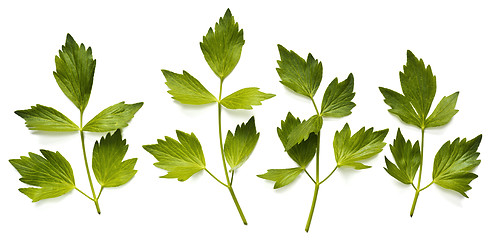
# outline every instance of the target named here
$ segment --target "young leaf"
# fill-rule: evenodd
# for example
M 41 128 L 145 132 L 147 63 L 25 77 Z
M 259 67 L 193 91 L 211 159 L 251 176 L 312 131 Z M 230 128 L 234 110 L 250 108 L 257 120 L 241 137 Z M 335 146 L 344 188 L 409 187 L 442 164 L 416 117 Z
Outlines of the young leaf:
M 245 88 L 237 91 L 222 99 L 220 103 L 225 107 L 231 109 L 252 109 L 252 105 L 261 105 L 261 101 L 266 100 L 275 96 L 274 94 L 270 94 L 261 92 L 258 87 L 251 87 L 249 88 Z
M 57 83 L 63 92 L 74 104 L 80 111 L 84 111 L 88 103 L 92 87 L 95 68 L 96 64 L 96 60 L 93 60 L 91 47 L 85 48 L 84 44 L 78 45 L 69 33 L 67 34 L 66 43 L 59 52 L 59 56 L 55 56 L 56 69 L 53 73 Z
M 215 29 L 210 28 L 200 44 L 200 46 L 206 61 L 215 74 L 222 80 L 226 78 L 230 74 L 237 64 L 241 55 L 242 47 L 245 42 L 243 38 L 243 30 L 239 30 L 239 26 L 232 15 L 230 10 L 227 9 L 223 17 L 219 19 L 219 22 L 215 24 Z
M 354 98 L 355 94 L 353 91 L 354 83 L 354 79 L 353 74 L 350 73 L 348 77 L 344 82 L 338 83 L 338 79 L 336 78 L 330 83 L 325 92 L 322 102 L 321 112 L 322 116 L 327 117 L 343 117 L 351 114 L 351 109 L 357 105 L 351 101 Z
M 403 93 L 413 106 L 417 113 L 421 122 L 424 123 L 432 104 L 436 91 L 436 78 L 433 74 L 429 64 L 426 68 L 422 59 L 418 60 L 411 51 L 407 50 L 407 64 L 403 67 L 404 71 L 400 73 L 400 80 Z
M 396 165 L 391 162 L 385 157 L 386 166 L 385 170 L 392 176 L 396 179 L 405 184 L 413 184 L 413 181 L 420 164 L 420 160 L 421 156 L 419 143 L 420 142 L 416 141 L 413 146 L 410 140 L 406 141 L 405 140 L 399 128 L 397 134 L 397 135 L 393 143 L 393 145 L 389 145 L 395 161 Z
M 102 187 L 116 187 L 124 184 L 131 180 L 137 172 L 134 168 L 137 158 L 122 161 L 128 149 L 128 145 L 126 144 L 126 140 L 122 140 L 122 136 L 119 128 L 113 135 L 109 133 L 98 142 L 95 143 L 93 151 L 92 165 L 93 171 L 97 180 Z
M 278 45 L 281 60 L 276 61 L 280 67 L 276 69 L 281 79 L 281 83 L 296 92 L 305 96 L 312 98 L 316 93 L 321 82 L 323 69 L 322 63 L 317 60 L 309 53 L 306 61 L 294 52 L 293 51 L 289 51 L 281 45 Z
M 426 127 L 434 127 L 441 126 L 447 124 L 458 111 L 455 108 L 459 92 L 456 92 L 447 97 L 443 97 L 442 99 L 436 107 L 432 114 L 426 119 L 426 124 L 425 122 Z
M 16 114 L 21 117 L 26 121 L 26 125 L 30 130 L 53 131 L 78 131 L 79 127 L 67 117 L 65 115 L 53 108 L 37 104 L 36 106 L 32 106 L 31 109 L 21 110 L 15 111 L 15 115 Z
M 164 178 L 176 178 L 180 181 L 184 181 L 186 180 L 196 173 L 204 169 L 206 165 L 204 155 L 199 141 L 193 133 L 189 134 L 177 130 L 177 136 L 179 141 L 169 137 L 165 137 L 165 140 L 158 139 L 158 144 L 144 145 L 143 148 L 154 156 L 159 161 L 154 164 L 157 167 L 168 171 L 167 175 L 161 176 Z
M 333 143 L 335 158 L 338 167 L 345 166 L 353 167 L 358 170 L 371 167 L 358 162 L 371 157 L 379 153 L 386 144 L 383 140 L 386 136 L 388 132 L 388 129 L 377 131 L 373 131 L 373 127 L 367 130 L 363 127 L 356 133 L 352 136 L 348 124 L 346 124 L 340 132 L 336 131 Z
M 400 119 L 406 123 L 414 125 L 420 128 L 422 127 L 420 119 L 409 100 L 401 94 L 387 88 L 379 87 L 380 90 L 384 97 L 384 102 L 392 108 L 387 111 L 393 114 L 397 115 Z
M 258 175 L 257 176 L 263 179 L 274 181 L 275 181 L 274 189 L 280 188 L 285 186 L 289 184 L 295 180 L 298 175 L 303 172 L 304 169 L 299 167 L 300 168 L 279 169 L 269 169 L 267 173 L 262 174 Z
M 37 187 L 23 188 L 18 189 L 35 202 L 49 198 L 54 198 L 66 194 L 76 187 L 72 169 L 69 162 L 58 152 L 53 152 L 46 150 L 40 150 L 43 156 L 38 155 L 30 152 L 28 157 L 21 156 L 20 159 L 13 159 L 9 161 L 21 175 L 20 181 L 29 185 L 35 186 Z
M 305 120 L 300 124 L 293 128 L 291 132 L 288 136 L 287 142 L 285 147 L 285 151 L 290 149 L 297 144 L 303 141 L 308 139 L 312 132 L 313 133 L 318 134 L 319 132 L 322 127 L 323 122 L 322 117 L 318 115 L 313 116 L 307 120 Z
M 311 133 L 308 138 L 308 139 L 297 144 L 290 148 L 287 152 L 291 159 L 295 161 L 302 169 L 305 169 L 306 167 L 311 161 L 313 159 L 316 152 L 317 144 L 317 136 L 315 133 Z M 285 121 L 281 120 L 281 127 L 277 128 L 277 132 L 280 140 L 285 148 L 285 150 L 288 142 L 288 137 L 295 127 L 301 124 L 300 118 L 296 118 L 289 112 L 286 117 Z
M 188 104 L 197 105 L 206 104 L 214 102 L 217 102 L 217 99 L 195 78 L 185 71 L 181 74 L 174 73 L 166 70 L 161 70 L 166 79 L 166 85 L 171 89 L 167 92 L 172 95 L 172 98 L 184 104 Z
M 477 178 L 477 175 L 471 172 L 474 168 L 480 164 L 480 160 L 477 159 L 480 154 L 477 151 L 479 145 L 483 136 L 480 135 L 469 141 L 465 139 L 460 140 L 460 138 L 455 139 L 452 143 L 449 141 L 444 144 L 437 153 L 434 160 L 433 175 L 433 182 L 444 188 L 453 190 L 458 192 L 464 196 L 468 197 L 465 192 L 472 188 L 468 185 L 473 179 Z
M 228 131 L 225 141 L 224 145 L 224 149 L 225 157 L 227 162 L 230 166 L 232 170 L 239 168 L 248 158 L 254 149 L 256 145 L 259 138 L 259 134 L 256 130 L 254 117 L 251 117 L 247 123 L 242 123 L 241 125 L 237 125 L 234 136 L 231 131 Z
M 141 108 L 143 104 L 142 102 L 133 104 L 125 104 L 125 102 L 120 102 L 105 109 L 98 114 L 92 119 L 83 127 L 83 131 L 96 132 L 107 132 L 116 130 L 128 126 L 128 122 L 133 118 L 135 113 Z

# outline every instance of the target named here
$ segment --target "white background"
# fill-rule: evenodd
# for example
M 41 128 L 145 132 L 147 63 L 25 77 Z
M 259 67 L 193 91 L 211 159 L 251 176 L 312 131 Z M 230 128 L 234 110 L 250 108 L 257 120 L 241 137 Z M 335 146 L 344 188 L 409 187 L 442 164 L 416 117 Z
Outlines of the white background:
M 123 1 L 1 1 L 0 6 L 0 114 L 3 127 L 0 148 L 1 224 L 0 239 L 104 239 L 256 239 L 430 239 L 437 236 L 443 239 L 492 239 L 494 166 L 493 162 L 492 95 L 494 41 L 492 3 L 476 1 L 340 1 L 238 1 L 141 1 L 134 3 Z M 377 87 L 381 86 L 400 91 L 398 74 L 405 62 L 408 49 L 431 66 L 437 78 L 437 91 L 434 106 L 444 96 L 460 90 L 457 107 L 460 111 L 447 126 L 426 131 L 423 185 L 430 182 L 434 155 L 444 142 L 459 137 L 471 139 L 479 134 L 484 134 L 479 150 L 482 162 L 475 172 L 480 176 L 471 183 L 468 200 L 455 192 L 432 186 L 420 194 L 414 218 L 408 216 L 415 191 L 390 177 L 383 169 L 385 156 L 391 156 L 388 145 L 382 153 L 365 163 L 374 166 L 366 170 L 341 169 L 321 186 L 310 233 L 304 232 L 314 186 L 307 176 L 302 175 L 290 186 L 277 190 L 272 189 L 274 183 L 255 177 L 270 168 L 286 168 L 295 166 L 284 152 L 275 130 L 288 111 L 304 119 L 314 114 L 311 102 L 282 86 L 275 70 L 279 56 L 276 44 L 281 44 L 305 58 L 310 51 L 324 65 L 324 75 L 316 100 L 319 105 L 326 86 L 336 77 L 343 81 L 351 71 L 355 77 L 356 106 L 349 117 L 325 120 L 322 132 L 321 175 L 325 177 L 334 166 L 332 143 L 334 132 L 348 122 L 353 132 L 364 126 L 390 130 L 385 142 L 392 143 L 399 126 L 406 137 L 417 141 L 421 131 L 405 124 L 389 113 Z M 78 123 L 78 111 L 59 89 L 52 74 L 55 69 L 54 59 L 68 32 L 78 41 L 92 47 L 97 64 L 92 94 L 84 118 L 85 122 L 106 107 L 124 100 L 128 103 L 143 101 L 144 105 L 123 133 L 130 145 L 127 158 L 138 157 L 136 176 L 125 186 L 104 191 L 100 200 L 102 215 L 97 215 L 93 203 L 75 191 L 59 198 L 33 203 L 16 189 L 26 186 L 18 181 L 19 175 L 7 160 L 44 149 L 61 152 L 72 164 L 78 187 L 89 193 L 78 133 L 66 134 L 30 132 L 14 111 L 38 104 L 54 107 Z M 175 129 L 195 133 L 202 144 L 208 168 L 224 180 L 218 144 L 216 109 L 215 104 L 199 107 L 183 106 L 170 98 L 161 69 L 179 72 L 186 70 L 198 79 L 216 96 L 219 89 L 219 81 L 205 62 L 199 47 L 201 39 L 228 7 L 244 32 L 245 43 L 240 62 L 224 83 L 224 96 L 244 87 L 257 86 L 263 91 L 278 95 L 249 111 L 223 111 L 223 134 L 254 114 L 261 137 L 251 157 L 235 176 L 234 188 L 250 225 L 243 226 L 227 190 L 205 173 L 196 174 L 186 182 L 158 178 L 167 172 L 153 166 L 155 159 L 141 147 L 167 135 L 176 138 Z M 88 156 L 94 142 L 102 134 L 87 134 Z

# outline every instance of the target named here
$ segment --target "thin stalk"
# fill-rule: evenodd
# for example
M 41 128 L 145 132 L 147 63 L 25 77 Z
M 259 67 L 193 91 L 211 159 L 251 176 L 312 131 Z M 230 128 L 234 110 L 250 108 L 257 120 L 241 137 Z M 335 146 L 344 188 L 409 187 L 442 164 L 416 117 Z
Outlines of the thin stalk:
M 421 130 L 421 154 L 419 170 L 419 174 L 418 181 L 414 198 L 412 206 L 410 212 L 410 217 L 413 217 L 414 212 L 418 198 L 420 191 L 424 189 L 420 189 L 421 180 L 422 172 L 423 161 L 424 151 L 424 134 L 425 130 L 423 127 Z M 431 185 L 429 184 L 426 188 Z
M 220 89 L 218 101 L 218 123 L 220 146 L 221 153 L 224 171 L 227 182 L 227 186 L 237 209 L 244 225 L 247 225 L 247 221 L 245 217 L 238 201 L 233 190 L 232 186 L 228 172 L 226 160 L 223 145 L 222 133 L 221 116 L 221 104 L 220 104 L 222 93 L 222 88 L 223 80 L 225 79 L 221 79 L 220 84 Z
M 308 219 L 306 224 L 305 231 L 308 232 L 309 230 L 313 215 L 317 199 L 319 188 L 320 183 L 316 183 L 315 186 L 314 194 L 312 203 L 311 208 Z
M 222 185 L 228 188 L 228 185 L 227 185 L 220 180 L 215 176 L 207 169 L 203 169 L 211 176 Z
M 95 204 L 96 209 L 98 214 L 101 214 L 100 206 L 99 205 L 98 200 L 96 197 L 96 195 L 94 189 L 90 172 L 87 158 L 85 145 L 84 134 L 82 129 L 83 125 L 82 122 L 83 124 L 82 118 L 83 120 L 83 112 L 81 109 L 80 116 L 80 133 L 82 148 L 85 164 L 87 174 L 91 190 L 93 197 L 93 201 Z
M 94 201 L 93 198 L 92 198 L 85 193 L 81 191 L 81 190 L 76 187 L 75 189 L 86 197 L 92 201 Z
M 320 182 L 320 184 L 321 184 L 331 177 L 333 173 L 337 170 L 338 166 L 335 166 L 335 167 L 332 171 L 325 179 Z

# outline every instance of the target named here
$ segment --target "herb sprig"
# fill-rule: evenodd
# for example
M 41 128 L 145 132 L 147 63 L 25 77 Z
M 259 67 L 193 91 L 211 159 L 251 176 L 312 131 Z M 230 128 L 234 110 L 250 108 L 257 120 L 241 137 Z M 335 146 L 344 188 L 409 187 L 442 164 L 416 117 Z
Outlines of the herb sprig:
M 217 102 L 218 112 L 218 124 L 219 142 L 226 183 L 222 181 L 206 168 L 205 159 L 200 142 L 194 133 L 189 134 L 178 130 L 176 132 L 178 141 L 170 137 L 166 136 L 164 140 L 158 139 L 158 144 L 144 145 L 144 149 L 153 155 L 158 161 L 154 165 L 169 172 L 162 178 L 175 178 L 180 181 L 185 181 L 196 173 L 203 170 L 223 186 L 228 189 L 244 224 L 248 224 L 232 187 L 235 171 L 244 164 L 256 146 L 259 136 L 256 130 L 254 117 L 250 118 L 248 122 L 237 125 L 234 134 L 229 130 L 223 143 L 222 124 L 222 108 L 233 109 L 252 109 L 252 105 L 261 105 L 261 101 L 274 97 L 276 95 L 260 92 L 259 88 L 253 87 L 241 89 L 223 98 L 222 91 L 224 81 L 236 66 L 240 58 L 242 47 L 245 42 L 243 38 L 243 31 L 238 25 L 228 8 L 226 12 L 215 25 L 214 30 L 210 28 L 200 45 L 202 52 L 207 63 L 219 79 L 219 94 L 218 99 L 206 89 L 199 81 L 186 71 L 180 74 L 166 70 L 162 70 L 172 98 L 183 104 L 202 105 Z
M 315 95 L 321 82 L 323 69 L 322 64 L 309 53 L 306 61 L 293 51 L 289 51 L 282 46 L 278 45 L 281 60 L 278 61 L 277 71 L 281 79 L 281 83 L 297 93 L 310 99 L 315 110 L 316 114 L 303 121 L 295 117 L 289 112 L 279 128 L 277 129 L 279 138 L 289 156 L 299 167 L 284 169 L 270 169 L 265 173 L 257 176 L 264 179 L 275 181 L 274 189 L 283 187 L 293 182 L 301 173 L 305 173 L 315 185 L 313 200 L 305 229 L 308 233 L 313 216 L 320 185 L 330 178 L 339 167 L 349 167 L 359 170 L 371 167 L 360 162 L 381 152 L 386 143 L 382 142 L 388 133 L 388 129 L 376 131 L 372 128 L 366 130 L 364 127 L 352 135 L 349 125 L 345 124 L 342 130 L 335 133 L 333 144 L 336 165 L 326 177 L 321 177 L 319 163 L 321 131 L 323 124 L 323 118 L 340 118 L 350 115 L 352 110 L 356 105 L 352 100 L 355 95 L 353 91 L 354 83 L 354 75 L 350 73 L 346 80 L 339 82 L 336 77 L 327 87 L 319 110 L 314 100 Z M 316 162 L 315 177 L 309 173 L 306 168 L 316 155 Z
M 78 131 L 80 135 L 83 157 L 92 196 L 83 192 L 76 186 L 71 164 L 59 153 L 40 149 L 42 156 L 31 152 L 26 156 L 22 156 L 18 159 L 11 159 L 10 162 L 22 176 L 20 181 L 33 187 L 18 189 L 35 202 L 45 199 L 61 196 L 75 189 L 89 199 L 94 202 L 97 212 L 101 214 L 99 199 L 104 188 L 120 186 L 128 182 L 137 172 L 134 168 L 137 158 L 122 161 L 128 149 L 125 139 L 122 139 L 121 128 L 126 127 L 137 111 L 142 107 L 143 103 L 127 104 L 123 101 L 105 109 L 84 125 L 83 120 L 83 114 L 89 100 L 92 87 L 96 61 L 93 57 L 91 47 L 86 49 L 84 44 L 78 45 L 69 33 L 67 34 L 66 41 L 55 60 L 56 69 L 53 73 L 57 83 L 63 92 L 80 111 L 80 125 L 76 124 L 62 113 L 51 107 L 40 105 L 33 106 L 29 109 L 15 111 L 16 114 L 24 119 L 27 127 L 31 130 L 61 132 L 67 132 Z M 94 144 L 92 159 L 92 167 L 96 180 L 101 185 L 97 196 L 94 188 L 86 152 L 84 132 L 110 132 Z
M 465 197 L 469 197 L 464 193 L 472 188 L 468 184 L 478 176 L 471 171 L 480 164 L 477 150 L 481 140 L 482 134 L 470 140 L 457 138 L 453 141 L 448 141 L 441 146 L 434 159 L 432 181 L 424 187 L 421 183 L 422 179 L 422 169 L 424 158 L 424 135 L 427 128 L 442 126 L 448 123 L 457 112 L 455 108 L 459 92 L 443 97 L 430 115 L 429 114 L 436 91 L 436 78 L 433 74 L 429 64 L 426 68 L 422 59 L 418 59 L 411 51 L 407 51 L 407 61 L 403 71 L 399 75 L 403 94 L 381 87 L 379 88 L 384 97 L 384 102 L 392 108 L 388 111 L 400 118 L 403 122 L 418 127 L 421 131 L 421 142 L 417 141 L 412 145 L 411 140 L 406 140 L 399 128 L 394 143 L 390 147 L 395 163 L 390 162 L 385 156 L 386 165 L 385 170 L 393 177 L 404 184 L 410 185 L 416 190 L 409 216 L 413 216 L 420 192 L 426 189 L 434 183 L 444 188 L 456 191 Z M 413 181 L 418 170 L 418 179 L 416 185 Z

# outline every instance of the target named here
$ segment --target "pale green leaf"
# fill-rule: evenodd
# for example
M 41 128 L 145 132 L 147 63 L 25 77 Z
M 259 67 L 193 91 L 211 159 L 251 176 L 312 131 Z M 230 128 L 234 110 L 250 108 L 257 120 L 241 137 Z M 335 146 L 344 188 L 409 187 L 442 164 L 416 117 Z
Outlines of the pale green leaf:
M 215 74 L 222 80 L 226 78 L 234 69 L 240 59 L 242 48 L 245 42 L 243 38 L 243 30 L 239 30 L 239 26 L 232 15 L 230 10 L 228 8 L 224 15 L 215 25 L 214 30 L 210 28 L 200 44 L 200 46 L 206 61 Z
M 83 127 L 83 131 L 98 132 L 107 132 L 111 131 L 128 126 L 128 122 L 133 118 L 135 113 L 141 108 L 143 104 L 142 102 L 133 104 L 125 104 L 125 102 L 120 102 L 105 109 L 98 114 L 92 119 Z
M 288 169 L 269 169 L 267 173 L 258 175 L 257 176 L 263 179 L 274 181 L 275 181 L 274 189 L 275 187 L 275 189 L 283 187 L 289 184 L 295 180 L 300 173 L 302 173 L 304 169 L 302 168 L 292 168 Z
M 93 59 L 91 47 L 85 48 L 84 44 L 78 45 L 69 33 L 67 34 L 66 43 L 59 52 L 59 55 L 55 57 L 56 69 L 53 73 L 57 83 L 63 92 L 74 104 L 80 111 L 84 111 L 88 103 L 90 97 L 96 63 Z
M 441 126 L 447 124 L 458 111 L 455 108 L 459 92 L 456 92 L 447 97 L 443 97 L 430 116 L 426 119 L 426 124 L 425 122 L 426 127 L 434 127 Z
M 161 70 L 166 79 L 166 85 L 171 89 L 167 92 L 172 95 L 172 98 L 184 104 L 198 105 L 210 103 L 217 102 L 217 99 L 195 78 L 185 71 L 181 74 L 174 73 L 166 70 Z
M 29 157 L 22 156 L 20 159 L 11 159 L 10 162 L 21 175 L 20 181 L 24 183 L 36 187 L 22 188 L 18 189 L 30 198 L 31 198 L 33 202 L 49 198 L 54 198 L 66 194 L 75 188 L 75 182 L 73 172 L 69 162 L 58 152 L 53 152 L 45 150 L 40 150 L 43 156 L 38 155 L 33 153 L 29 153 Z
M 480 155 L 477 151 L 483 135 L 480 135 L 469 141 L 465 139 L 460 140 L 460 138 L 455 139 L 452 143 L 449 141 L 444 144 L 437 153 L 435 157 L 432 178 L 433 176 L 433 182 L 444 188 L 456 191 L 466 197 L 468 197 L 465 192 L 471 189 L 470 182 L 478 176 L 471 171 L 482 162 L 476 158 Z
M 291 159 L 297 163 L 304 170 L 311 161 L 315 156 L 317 145 L 317 136 L 315 133 L 311 133 L 307 139 L 297 144 L 290 148 L 287 152 Z M 277 132 L 280 140 L 285 148 L 286 148 L 288 141 L 288 137 L 295 127 L 301 124 L 300 118 L 296 118 L 289 112 L 286 117 L 285 121 L 281 121 L 281 127 L 277 127 Z
M 225 157 L 227 162 L 230 166 L 232 170 L 239 168 L 248 158 L 254 149 L 256 145 L 259 138 L 259 134 L 256 130 L 254 117 L 251 117 L 247 123 L 243 123 L 237 126 L 234 134 L 230 131 L 228 131 L 225 141 L 224 145 L 224 149 Z
M 137 171 L 133 169 L 138 159 L 136 158 L 123 161 L 123 160 L 128 149 L 128 146 L 125 139 L 123 139 L 119 128 L 114 134 L 108 133 L 106 137 L 102 137 L 99 142 L 97 140 L 93 148 L 92 169 L 97 180 L 102 187 L 116 187 L 124 184 L 133 178 Z
M 154 156 L 159 161 L 153 164 L 159 168 L 165 169 L 169 173 L 161 177 L 166 178 L 176 178 L 180 181 L 185 181 L 193 175 L 201 170 L 205 169 L 206 165 L 204 155 L 199 141 L 193 133 L 189 134 L 177 130 L 177 136 L 179 141 L 169 137 L 165 137 L 165 140 L 158 139 L 158 144 L 144 145 L 143 148 Z
M 419 142 L 417 141 L 412 145 L 410 140 L 406 141 L 401 132 L 399 128 L 397 134 L 397 135 L 393 143 L 393 145 L 389 145 L 394 159 L 397 165 L 394 164 L 385 157 L 386 166 L 385 169 L 388 173 L 396 179 L 405 184 L 413 184 L 413 181 L 420 164 L 420 160 L 421 156 Z
M 321 108 L 321 112 L 322 116 L 327 117 L 343 117 L 351 114 L 351 110 L 357 105 L 351 101 L 354 98 L 355 94 L 353 91 L 354 85 L 354 79 L 353 74 L 350 73 L 347 79 L 339 83 L 337 77 L 330 83 L 325 92 L 322 102 Z
M 14 113 L 21 117 L 26 121 L 26 125 L 30 130 L 53 131 L 78 131 L 79 127 L 67 117 L 65 115 L 53 108 L 37 104 L 39 105 L 33 106 L 30 109 L 14 111 L 16 112 Z
M 237 91 L 222 99 L 220 102 L 224 107 L 231 109 L 252 109 L 252 105 L 261 105 L 261 101 L 274 97 L 276 95 L 260 92 L 258 87 L 251 87 L 249 88 L 245 88 Z
M 313 133 L 317 135 L 322 127 L 323 121 L 322 117 L 318 115 L 313 116 L 307 120 L 305 120 L 298 125 L 293 128 L 293 129 L 288 136 L 287 141 L 285 145 L 285 149 L 286 151 L 290 149 L 297 144 L 301 143 L 301 142 L 306 140 L 310 137 L 311 133 Z
M 305 96 L 312 98 L 316 93 L 321 82 L 322 78 L 323 68 L 322 63 L 317 60 L 309 53 L 306 61 L 293 51 L 289 51 L 281 45 L 278 45 L 281 60 L 276 61 L 280 67 L 276 69 L 281 79 L 281 83 L 296 92 Z
M 388 129 L 377 131 L 375 131 L 371 128 L 367 130 L 363 127 L 352 136 L 348 123 L 347 125 L 346 123 L 342 130 L 336 132 L 333 143 L 335 158 L 338 167 L 345 166 L 353 167 L 358 170 L 361 169 L 370 168 L 370 166 L 365 165 L 358 161 L 367 159 L 381 152 L 386 143 L 382 142 L 388 133 Z

